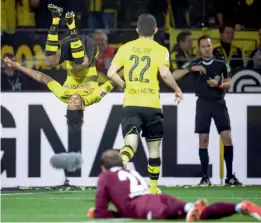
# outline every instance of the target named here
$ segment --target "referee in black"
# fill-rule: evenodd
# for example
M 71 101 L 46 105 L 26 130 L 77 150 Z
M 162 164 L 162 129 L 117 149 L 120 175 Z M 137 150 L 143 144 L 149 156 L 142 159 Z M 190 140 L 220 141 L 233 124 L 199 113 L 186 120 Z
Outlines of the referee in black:
M 184 64 L 182 68 L 185 69 L 185 72 L 172 72 L 176 80 L 182 77 L 186 74 L 189 74 L 194 76 L 196 84 L 196 95 L 198 98 L 196 104 L 195 133 L 199 133 L 199 156 L 202 168 L 203 176 L 199 184 L 211 185 L 211 183 L 208 175 L 209 157 L 208 153 L 209 135 L 211 120 L 213 118 L 218 132 L 222 139 L 225 148 L 224 151 L 224 157 L 226 165 L 227 174 L 225 182 L 228 185 L 242 185 L 233 173 L 233 146 L 231 136 L 231 131 L 230 120 L 226 103 L 224 98 L 226 89 L 227 91 L 230 87 L 229 68 L 223 60 L 215 58 L 213 55 L 213 48 L 211 40 L 209 36 L 204 35 L 197 39 L 201 57 L 200 58 Z

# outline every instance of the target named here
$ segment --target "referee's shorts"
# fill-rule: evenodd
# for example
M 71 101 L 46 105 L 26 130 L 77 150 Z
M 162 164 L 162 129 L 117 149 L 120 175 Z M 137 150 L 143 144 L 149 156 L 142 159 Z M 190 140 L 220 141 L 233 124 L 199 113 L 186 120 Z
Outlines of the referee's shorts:
M 211 120 L 213 117 L 218 133 L 219 133 L 226 130 L 231 130 L 229 113 L 224 98 L 220 99 L 211 99 L 207 100 L 199 97 L 197 100 L 196 105 L 195 129 L 195 133 L 204 134 L 208 134 L 210 130 Z

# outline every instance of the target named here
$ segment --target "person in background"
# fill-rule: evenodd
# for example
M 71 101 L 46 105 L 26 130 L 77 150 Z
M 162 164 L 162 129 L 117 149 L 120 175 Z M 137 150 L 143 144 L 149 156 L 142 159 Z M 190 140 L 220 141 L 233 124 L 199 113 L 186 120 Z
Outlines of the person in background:
M 13 68 L 8 66 L 4 63 L 2 63 L 3 68 L 1 74 L 1 91 L 11 91 L 15 92 L 16 91 L 21 91 L 26 89 L 27 85 L 27 80 L 24 76 L 20 75 L 20 71 L 18 71 Z M 3 56 L 5 57 L 9 57 L 12 61 L 16 62 L 16 58 L 14 55 L 10 54 L 7 54 Z
M 102 30 L 95 30 L 93 34 L 93 39 L 99 50 L 99 54 L 96 61 L 96 66 L 98 73 L 98 81 L 99 83 L 103 83 L 108 80 L 107 76 L 106 75 L 107 71 L 110 66 L 112 60 L 116 53 L 115 49 L 109 46 L 108 43 L 108 37 L 106 32 Z
M 258 32 L 259 40 L 259 45 L 251 54 L 249 60 L 247 64 L 247 68 L 252 69 L 260 70 L 261 72 L 261 27 Z
M 177 37 L 177 43 L 173 48 L 171 54 L 171 60 L 172 69 L 174 69 L 181 68 L 183 65 L 184 64 L 195 57 L 195 55 L 193 55 L 192 40 L 192 33 L 189 31 L 182 31 L 184 32 L 180 32 Z
M 189 31 L 183 31 L 178 34 L 177 39 L 177 43 L 173 48 L 172 52 L 171 53 L 171 66 L 172 70 L 181 69 L 184 64 L 192 60 L 193 59 L 197 56 L 193 54 L 192 41 L 192 33 Z M 186 75 L 185 77 L 177 81 L 177 82 L 183 91 L 190 92 L 194 92 L 195 88 L 195 84 L 194 77 L 190 75 Z
M 219 29 L 221 40 L 219 44 L 214 45 L 213 55 L 217 57 L 219 57 L 223 59 L 229 64 L 231 68 L 243 68 L 244 66 L 242 55 L 242 50 L 233 44 L 234 36 L 234 26 L 226 24 L 222 24 Z

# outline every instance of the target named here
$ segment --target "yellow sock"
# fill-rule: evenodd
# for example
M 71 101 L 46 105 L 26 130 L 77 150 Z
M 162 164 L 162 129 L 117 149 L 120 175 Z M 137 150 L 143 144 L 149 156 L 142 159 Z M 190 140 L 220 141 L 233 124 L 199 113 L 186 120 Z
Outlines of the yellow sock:
M 149 178 L 150 176 L 150 189 L 152 193 L 153 194 L 157 194 L 158 189 L 158 182 L 159 178 L 160 170 L 161 161 L 160 158 L 150 158 L 149 160 L 148 169 L 147 167 Z
M 121 148 L 120 152 L 123 162 L 124 166 L 126 166 L 133 157 L 134 156 L 134 152 L 131 146 L 125 146 Z
M 52 26 L 51 26 L 49 31 L 48 33 L 46 45 L 45 50 L 45 54 L 46 56 L 50 56 L 56 54 L 56 53 L 58 49 L 58 26 L 60 19 L 61 18 L 55 17 L 57 18 L 53 18 L 52 22 Z

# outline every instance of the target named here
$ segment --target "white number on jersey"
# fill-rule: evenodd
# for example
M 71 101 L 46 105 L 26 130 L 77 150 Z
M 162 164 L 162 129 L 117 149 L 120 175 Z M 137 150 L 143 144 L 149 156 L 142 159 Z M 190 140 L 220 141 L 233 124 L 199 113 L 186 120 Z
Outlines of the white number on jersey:
M 129 197 L 132 198 L 143 195 L 150 194 L 150 191 L 146 182 L 145 181 L 136 171 L 132 170 L 129 172 L 124 170 L 120 170 L 118 173 L 118 177 L 120 181 L 122 181 L 129 180 L 130 184 L 130 192 Z

